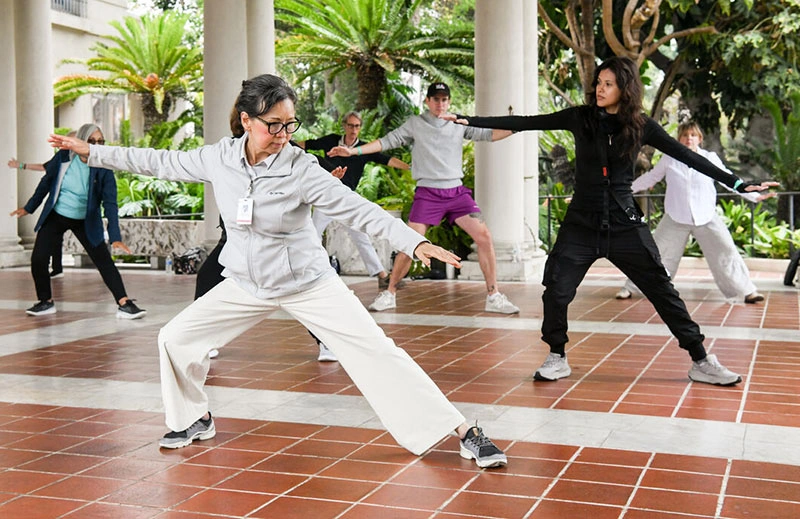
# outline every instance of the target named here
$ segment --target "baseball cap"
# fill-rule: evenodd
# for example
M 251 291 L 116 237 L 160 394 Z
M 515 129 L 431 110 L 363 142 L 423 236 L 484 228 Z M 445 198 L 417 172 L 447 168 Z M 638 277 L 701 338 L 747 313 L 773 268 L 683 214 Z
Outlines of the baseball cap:
M 450 98 L 450 89 L 448 85 L 442 82 L 436 82 L 431 84 L 428 88 L 426 97 L 433 97 L 437 95 L 444 95 Z

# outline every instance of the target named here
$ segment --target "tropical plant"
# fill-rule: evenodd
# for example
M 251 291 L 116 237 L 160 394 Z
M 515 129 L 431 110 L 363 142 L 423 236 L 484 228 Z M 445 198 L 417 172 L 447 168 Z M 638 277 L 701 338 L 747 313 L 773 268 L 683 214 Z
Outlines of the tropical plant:
M 436 31 L 425 31 L 415 26 L 415 18 L 423 0 L 343 0 L 333 3 L 326 0 L 275 0 L 276 20 L 282 24 L 281 36 L 276 45 L 277 55 L 291 60 L 301 68 L 300 79 L 326 72 L 332 77 L 346 70 L 355 70 L 358 84 L 358 97 L 355 109 L 376 108 L 387 83 L 387 74 L 398 70 L 418 74 L 430 79 L 441 80 L 471 88 L 474 78 L 473 60 L 474 48 L 472 31 L 442 26 Z
M 105 36 L 90 49 L 97 55 L 86 60 L 65 60 L 70 63 L 83 63 L 92 73 L 67 75 L 57 79 L 54 85 L 54 104 L 59 105 L 89 93 L 141 93 L 145 133 L 157 123 L 166 121 L 176 98 L 190 98 L 191 94 L 202 90 L 202 69 L 203 57 L 201 48 L 184 44 L 186 33 L 187 15 L 169 12 L 158 15 L 146 15 L 140 18 L 125 17 L 122 24 L 116 21 L 109 22 L 119 34 Z

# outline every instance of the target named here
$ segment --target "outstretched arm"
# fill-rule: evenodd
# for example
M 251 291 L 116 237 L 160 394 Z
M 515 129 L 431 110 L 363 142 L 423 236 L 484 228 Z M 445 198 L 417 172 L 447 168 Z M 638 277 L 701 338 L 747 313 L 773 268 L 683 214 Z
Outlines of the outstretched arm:
M 382 146 L 379 140 L 374 140 L 366 144 L 352 148 L 344 146 L 337 146 L 328 151 L 327 155 L 333 157 L 349 157 L 355 155 L 362 155 L 376 153 L 382 151 Z

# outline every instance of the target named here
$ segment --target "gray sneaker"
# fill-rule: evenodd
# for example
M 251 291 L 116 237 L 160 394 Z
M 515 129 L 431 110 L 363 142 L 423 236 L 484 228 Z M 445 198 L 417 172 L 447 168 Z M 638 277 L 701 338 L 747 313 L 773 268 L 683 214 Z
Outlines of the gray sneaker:
M 209 411 L 209 418 L 205 420 L 201 418 L 194 422 L 190 427 L 183 431 L 178 432 L 172 431 L 159 440 L 159 445 L 163 448 L 176 449 L 190 445 L 195 440 L 207 440 L 215 437 L 216 432 L 214 422 Z
M 519 308 L 508 300 L 508 299 L 503 293 L 497 293 L 490 296 L 487 295 L 485 305 L 485 311 L 504 314 L 514 314 L 519 313 Z
M 556 353 L 550 353 L 540 368 L 535 372 L 534 377 L 535 380 L 546 381 L 552 381 L 569 376 L 571 373 L 571 369 L 566 358 Z
M 481 468 L 486 468 L 501 467 L 507 465 L 507 457 L 489 438 L 484 435 L 482 429 L 476 425 L 468 430 L 464 438 L 460 442 L 460 457 L 467 459 L 475 459 L 477 465 Z
M 700 361 L 694 362 L 688 373 L 689 378 L 694 381 L 715 385 L 725 386 L 729 386 L 737 384 L 743 380 L 741 376 L 729 370 L 719 363 L 717 356 L 712 354 Z

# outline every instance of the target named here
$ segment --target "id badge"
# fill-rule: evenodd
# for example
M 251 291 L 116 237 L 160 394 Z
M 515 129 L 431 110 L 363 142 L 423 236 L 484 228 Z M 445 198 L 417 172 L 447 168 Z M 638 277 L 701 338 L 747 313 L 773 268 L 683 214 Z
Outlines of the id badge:
M 254 202 L 252 198 L 242 198 L 238 200 L 237 218 L 235 223 L 243 225 L 248 225 L 252 224 Z

